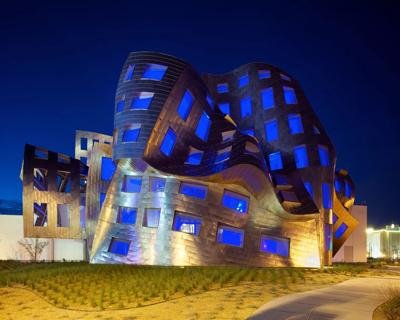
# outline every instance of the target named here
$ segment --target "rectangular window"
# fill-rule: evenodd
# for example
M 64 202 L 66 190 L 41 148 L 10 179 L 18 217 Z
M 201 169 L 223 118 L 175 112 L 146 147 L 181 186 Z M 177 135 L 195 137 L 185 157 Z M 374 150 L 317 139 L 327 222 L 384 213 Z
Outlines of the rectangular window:
M 140 109 L 147 110 L 149 107 L 153 98 L 154 94 L 155 93 L 149 92 L 141 92 L 134 98 L 133 98 L 131 106 L 131 109 Z
M 342 185 L 340 180 L 336 178 L 335 179 L 335 188 L 336 192 L 340 193 L 342 189 Z
M 244 129 L 246 130 L 241 130 L 242 132 L 243 133 L 247 135 L 255 136 L 255 132 L 254 129 Z
M 312 184 L 311 182 L 304 182 L 304 186 L 311 197 L 312 198 L 314 198 L 314 196 Z
M 272 236 L 262 235 L 261 238 L 260 247 L 260 251 L 272 254 L 280 255 L 281 256 L 288 257 L 289 255 L 289 248 L 290 240 L 285 238 L 274 237 Z
M 261 79 L 271 78 L 271 74 L 270 70 L 258 70 L 258 74 L 260 80 Z
M 43 191 L 47 191 L 48 189 L 48 171 L 47 169 L 39 168 L 34 168 L 34 178 L 33 182 L 34 190 Z
M 106 193 L 100 193 L 99 199 L 99 203 L 100 209 L 100 211 L 102 207 L 106 197 Z
M 108 251 L 108 252 L 124 256 L 127 256 L 129 251 L 130 241 L 116 238 L 112 237 Z
M 292 80 L 287 76 L 283 74 L 280 74 L 281 79 L 288 81 Z
M 296 166 L 296 168 L 304 168 L 308 166 L 309 165 L 307 153 L 306 145 L 299 145 L 301 146 L 296 146 L 294 149 L 294 155 Z
M 231 148 L 232 147 L 229 147 L 222 150 L 219 150 L 215 159 L 215 162 L 213 163 L 219 163 L 229 159 L 230 158 Z
M 200 164 L 203 156 L 204 152 L 193 148 L 191 148 L 190 152 L 186 161 L 185 160 L 185 164 L 198 165 Z
M 249 77 L 248 74 L 244 74 L 246 75 L 242 75 L 239 79 L 238 82 L 239 88 L 241 88 L 248 85 L 249 81 Z
M 176 142 L 176 135 L 174 131 L 170 128 L 169 128 L 165 136 L 161 145 L 160 149 L 162 153 L 169 157 L 171 154 L 173 150 L 174 146 Z
M 34 226 L 47 227 L 47 203 L 42 203 L 34 202 L 33 210 L 34 214 Z
M 81 150 L 87 150 L 88 144 L 88 139 L 86 138 L 80 138 L 80 146 Z
M 142 79 L 147 79 L 160 81 L 163 77 L 167 69 L 167 66 L 165 66 L 157 64 L 147 64 L 143 73 Z
M 269 154 L 269 162 L 271 171 L 278 170 L 283 168 L 283 164 L 281 156 L 281 154 L 279 151 L 271 154 Z
M 222 112 L 229 115 L 230 113 L 230 104 L 227 102 L 222 103 L 218 104 L 218 106 L 221 111 Z
M 175 214 L 173 226 L 173 230 L 176 231 L 182 232 L 194 235 L 199 235 L 202 221 L 200 217 L 193 216 L 189 214 L 182 212 L 180 212 L 176 211 Z
M 229 246 L 243 247 L 244 233 L 244 231 L 239 229 L 223 226 L 218 227 L 217 238 L 218 243 L 222 244 L 231 245 Z
M 197 184 L 182 182 L 180 185 L 179 193 L 192 197 L 205 200 L 204 199 L 206 198 L 208 187 L 205 185 Z
M 150 177 L 149 180 L 149 191 L 152 192 L 162 192 L 165 190 L 166 180 L 165 178 L 155 177 Z
M 212 98 L 208 93 L 206 97 L 207 102 L 214 111 L 214 102 Z
M 127 71 L 125 75 L 125 81 L 128 81 L 132 79 L 133 72 L 135 67 L 134 63 L 133 65 L 129 65 L 127 69 Z
M 321 166 L 322 166 L 326 167 L 330 165 L 329 152 L 329 151 L 328 147 L 322 145 L 318 145 L 318 150 L 320 161 Z
M 271 87 L 266 89 L 261 90 L 262 105 L 264 110 L 273 108 L 275 103 L 274 104 L 274 99 L 273 88 Z
M 322 183 L 322 193 L 323 207 L 326 209 L 332 209 L 332 194 L 330 186 L 328 183 Z
M 102 157 L 101 174 L 101 179 L 104 181 L 109 181 L 113 177 L 116 167 L 115 163 L 113 162 L 112 158 L 104 157 Z
M 57 227 L 70 227 L 70 205 L 68 204 L 57 204 Z
M 123 183 L 121 191 L 123 192 L 132 193 L 139 193 L 141 190 L 142 181 L 142 177 L 127 175 L 125 175 L 123 179 Z
M 352 194 L 350 184 L 349 185 L 348 181 L 345 181 L 345 195 L 347 198 L 351 198 L 351 192 Z
M 146 227 L 153 228 L 157 228 L 159 225 L 161 208 L 146 208 L 145 211 L 143 223 L 143 226 Z
M 284 86 L 283 88 L 284 92 L 285 103 L 288 104 L 297 104 L 297 99 L 295 91 L 293 88 Z
M 80 157 L 80 161 L 86 165 L 87 165 L 87 159 L 88 161 L 87 157 Z
M 131 127 L 124 130 L 122 134 L 122 142 L 126 142 L 127 143 L 131 142 L 135 142 L 139 139 L 138 138 L 141 128 L 141 126 L 139 125 L 134 126 L 136 127 Z
M 135 224 L 136 222 L 137 212 L 137 208 L 127 207 L 120 206 L 118 212 L 117 223 L 124 224 Z
M 268 142 L 275 141 L 279 139 L 278 122 L 276 119 L 273 119 L 265 123 L 265 127 L 266 141 Z
M 192 95 L 190 91 L 188 90 L 186 90 L 178 107 L 178 113 L 184 122 L 187 118 L 190 113 L 193 103 L 194 100 Z
M 251 100 L 250 96 L 248 96 L 240 100 L 241 112 L 241 117 L 243 118 L 248 116 L 252 114 L 252 111 Z
M 61 171 L 57 170 L 56 181 L 57 191 L 59 192 L 70 193 L 71 191 L 71 174 L 68 172 Z
M 332 215 L 332 221 L 334 225 L 337 221 L 338 219 L 338 217 L 334 212 Z
M 335 237 L 337 238 L 341 238 L 348 228 L 348 226 L 344 223 L 342 223 L 335 232 Z
M 219 83 L 221 84 L 217 84 L 217 92 L 220 93 L 225 93 L 229 92 L 229 87 L 227 83 Z
M 325 244 L 325 248 L 327 251 L 331 251 L 332 249 L 332 226 L 330 224 L 326 223 L 324 225 Z
M 124 99 L 120 99 L 119 101 L 118 99 L 117 106 L 117 112 L 122 112 L 124 108 L 125 104 L 125 100 Z
M 303 128 L 301 116 L 300 114 L 290 114 L 289 113 L 288 118 L 290 133 L 292 134 L 296 134 L 303 133 Z
M 226 190 L 225 189 L 223 195 L 222 200 L 222 204 L 223 206 L 236 211 L 241 214 L 246 214 L 248 210 L 249 202 L 249 197 L 242 195 L 238 193 Z
M 199 138 L 206 142 L 207 142 L 210 129 L 211 123 L 209 116 L 208 117 L 207 113 L 203 112 L 199 120 L 195 133 Z
M 48 151 L 44 150 L 42 150 L 35 148 L 35 157 L 36 159 L 40 159 L 47 160 L 48 158 Z

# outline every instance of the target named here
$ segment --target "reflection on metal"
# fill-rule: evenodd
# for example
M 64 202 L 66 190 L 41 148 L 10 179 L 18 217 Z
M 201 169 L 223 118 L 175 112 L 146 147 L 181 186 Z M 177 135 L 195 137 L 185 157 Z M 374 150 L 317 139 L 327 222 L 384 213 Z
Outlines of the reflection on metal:
M 27 144 L 23 167 L 25 236 L 87 238 L 91 263 L 124 263 L 174 265 L 205 265 L 232 264 L 262 266 L 300 266 L 315 267 L 332 262 L 332 208 L 323 201 L 322 183 L 330 185 L 329 201 L 338 217 L 333 232 L 337 231 L 339 221 L 348 224 L 348 228 L 341 238 L 333 240 L 334 250 L 352 231 L 356 223 L 348 212 L 354 200 L 354 185 L 349 181 L 345 194 L 334 193 L 335 150 L 297 82 L 276 67 L 262 63 L 251 63 L 223 75 L 200 75 L 187 63 L 171 56 L 150 52 L 130 53 L 122 69 L 116 95 L 113 137 L 84 131 L 77 131 L 75 143 L 75 158 L 54 162 L 54 153 L 43 150 L 50 158 L 38 161 L 31 154 L 35 148 Z M 260 245 L 263 235 L 289 242 L 289 256 L 273 254 L 274 250 L 261 250 Z M 222 227 L 239 231 L 243 236 L 238 247 L 217 242 L 217 230 Z M 53 212 L 59 203 L 72 204 L 70 227 L 57 227 Z M 102 180 L 103 157 L 113 158 L 117 169 L 110 180 Z M 297 170 L 294 148 L 305 145 L 307 154 L 306 165 Z M 267 141 L 264 123 L 276 119 L 278 140 Z M 161 65 L 166 72 L 153 79 L 142 75 L 149 64 Z M 270 170 L 269 154 L 280 152 L 283 169 Z M 176 213 L 187 218 L 188 223 L 182 223 L 179 231 L 173 226 Z M 37 224 L 48 220 L 48 226 L 33 226 L 33 203 L 37 204 Z M 180 187 L 183 182 L 194 184 L 194 189 L 184 195 Z M 119 216 L 122 206 L 126 212 L 137 215 L 124 221 Z M 249 83 L 239 88 L 238 82 L 244 75 L 248 75 Z M 328 150 L 327 157 L 321 160 L 320 150 Z M 227 115 L 221 112 L 218 105 L 223 103 Z M 225 89 L 217 93 L 217 86 L 222 83 Z M 78 224 L 77 216 L 83 217 L 84 223 Z M 230 199 L 222 201 L 224 191 Z M 124 249 L 118 250 L 118 243 L 124 244 Z M 44 202 L 48 208 L 39 207 Z M 200 184 L 207 188 L 196 188 Z

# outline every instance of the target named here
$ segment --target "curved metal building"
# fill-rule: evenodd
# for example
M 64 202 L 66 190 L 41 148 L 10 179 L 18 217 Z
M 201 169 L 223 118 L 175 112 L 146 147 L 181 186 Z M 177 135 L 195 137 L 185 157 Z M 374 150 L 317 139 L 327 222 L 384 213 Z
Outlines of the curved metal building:
M 88 250 L 91 263 L 124 263 L 162 265 L 218 265 L 233 264 L 257 266 L 292 266 L 317 267 L 331 263 L 332 253 L 337 251 L 358 223 L 349 213 L 354 200 L 354 184 L 344 169 L 335 173 L 336 157 L 334 147 L 295 79 L 282 70 L 264 63 L 249 63 L 223 75 L 200 74 L 184 61 L 168 55 L 151 52 L 134 52 L 129 55 L 122 69 L 116 94 L 113 137 L 81 131 L 77 132 L 76 157 L 87 161 L 88 168 L 87 183 L 82 184 L 81 195 L 84 211 L 81 237 L 88 240 Z M 32 190 L 36 167 L 31 145 L 27 148 L 24 164 L 24 214 L 32 216 L 32 205 L 43 202 L 45 190 Z M 36 236 L 41 233 L 32 224 L 25 227 L 26 236 Z M 61 231 L 54 226 L 46 235 L 59 236 Z M 82 149 L 82 139 L 86 139 L 86 144 Z

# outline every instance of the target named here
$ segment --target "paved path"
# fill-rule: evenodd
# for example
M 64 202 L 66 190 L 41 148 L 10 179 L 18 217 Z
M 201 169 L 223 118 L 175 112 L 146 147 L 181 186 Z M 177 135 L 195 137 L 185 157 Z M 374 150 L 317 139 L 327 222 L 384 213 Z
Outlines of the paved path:
M 356 278 L 325 288 L 285 296 L 275 299 L 258 309 L 249 319 L 254 320 L 324 320 L 332 319 L 348 320 L 368 320 L 372 319 L 372 315 L 375 308 L 385 301 L 383 293 L 387 287 L 394 286 L 400 286 L 400 278 Z

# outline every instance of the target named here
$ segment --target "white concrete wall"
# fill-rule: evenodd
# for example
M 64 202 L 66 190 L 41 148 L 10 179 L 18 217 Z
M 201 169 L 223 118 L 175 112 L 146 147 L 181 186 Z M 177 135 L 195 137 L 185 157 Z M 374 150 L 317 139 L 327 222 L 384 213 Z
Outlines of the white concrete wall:
M 18 244 L 18 241 L 24 240 L 23 233 L 23 219 L 22 215 L 0 215 L 0 260 L 30 260 L 30 256 L 22 246 Z M 62 261 L 64 259 L 68 261 L 71 260 L 85 260 L 85 242 L 81 240 L 63 239 L 41 239 L 39 240 L 49 243 L 38 258 L 38 260 L 58 260 Z M 28 239 L 28 241 L 33 241 L 36 239 Z
M 354 231 L 345 242 L 333 258 L 333 262 L 367 262 L 367 235 L 366 231 L 367 227 L 367 206 L 359 205 L 354 205 L 351 211 L 351 215 L 359 221 L 359 223 Z M 353 253 L 353 257 L 352 261 L 348 261 L 351 259 L 345 259 L 345 247 L 352 247 Z M 350 250 L 352 248 L 347 248 Z

